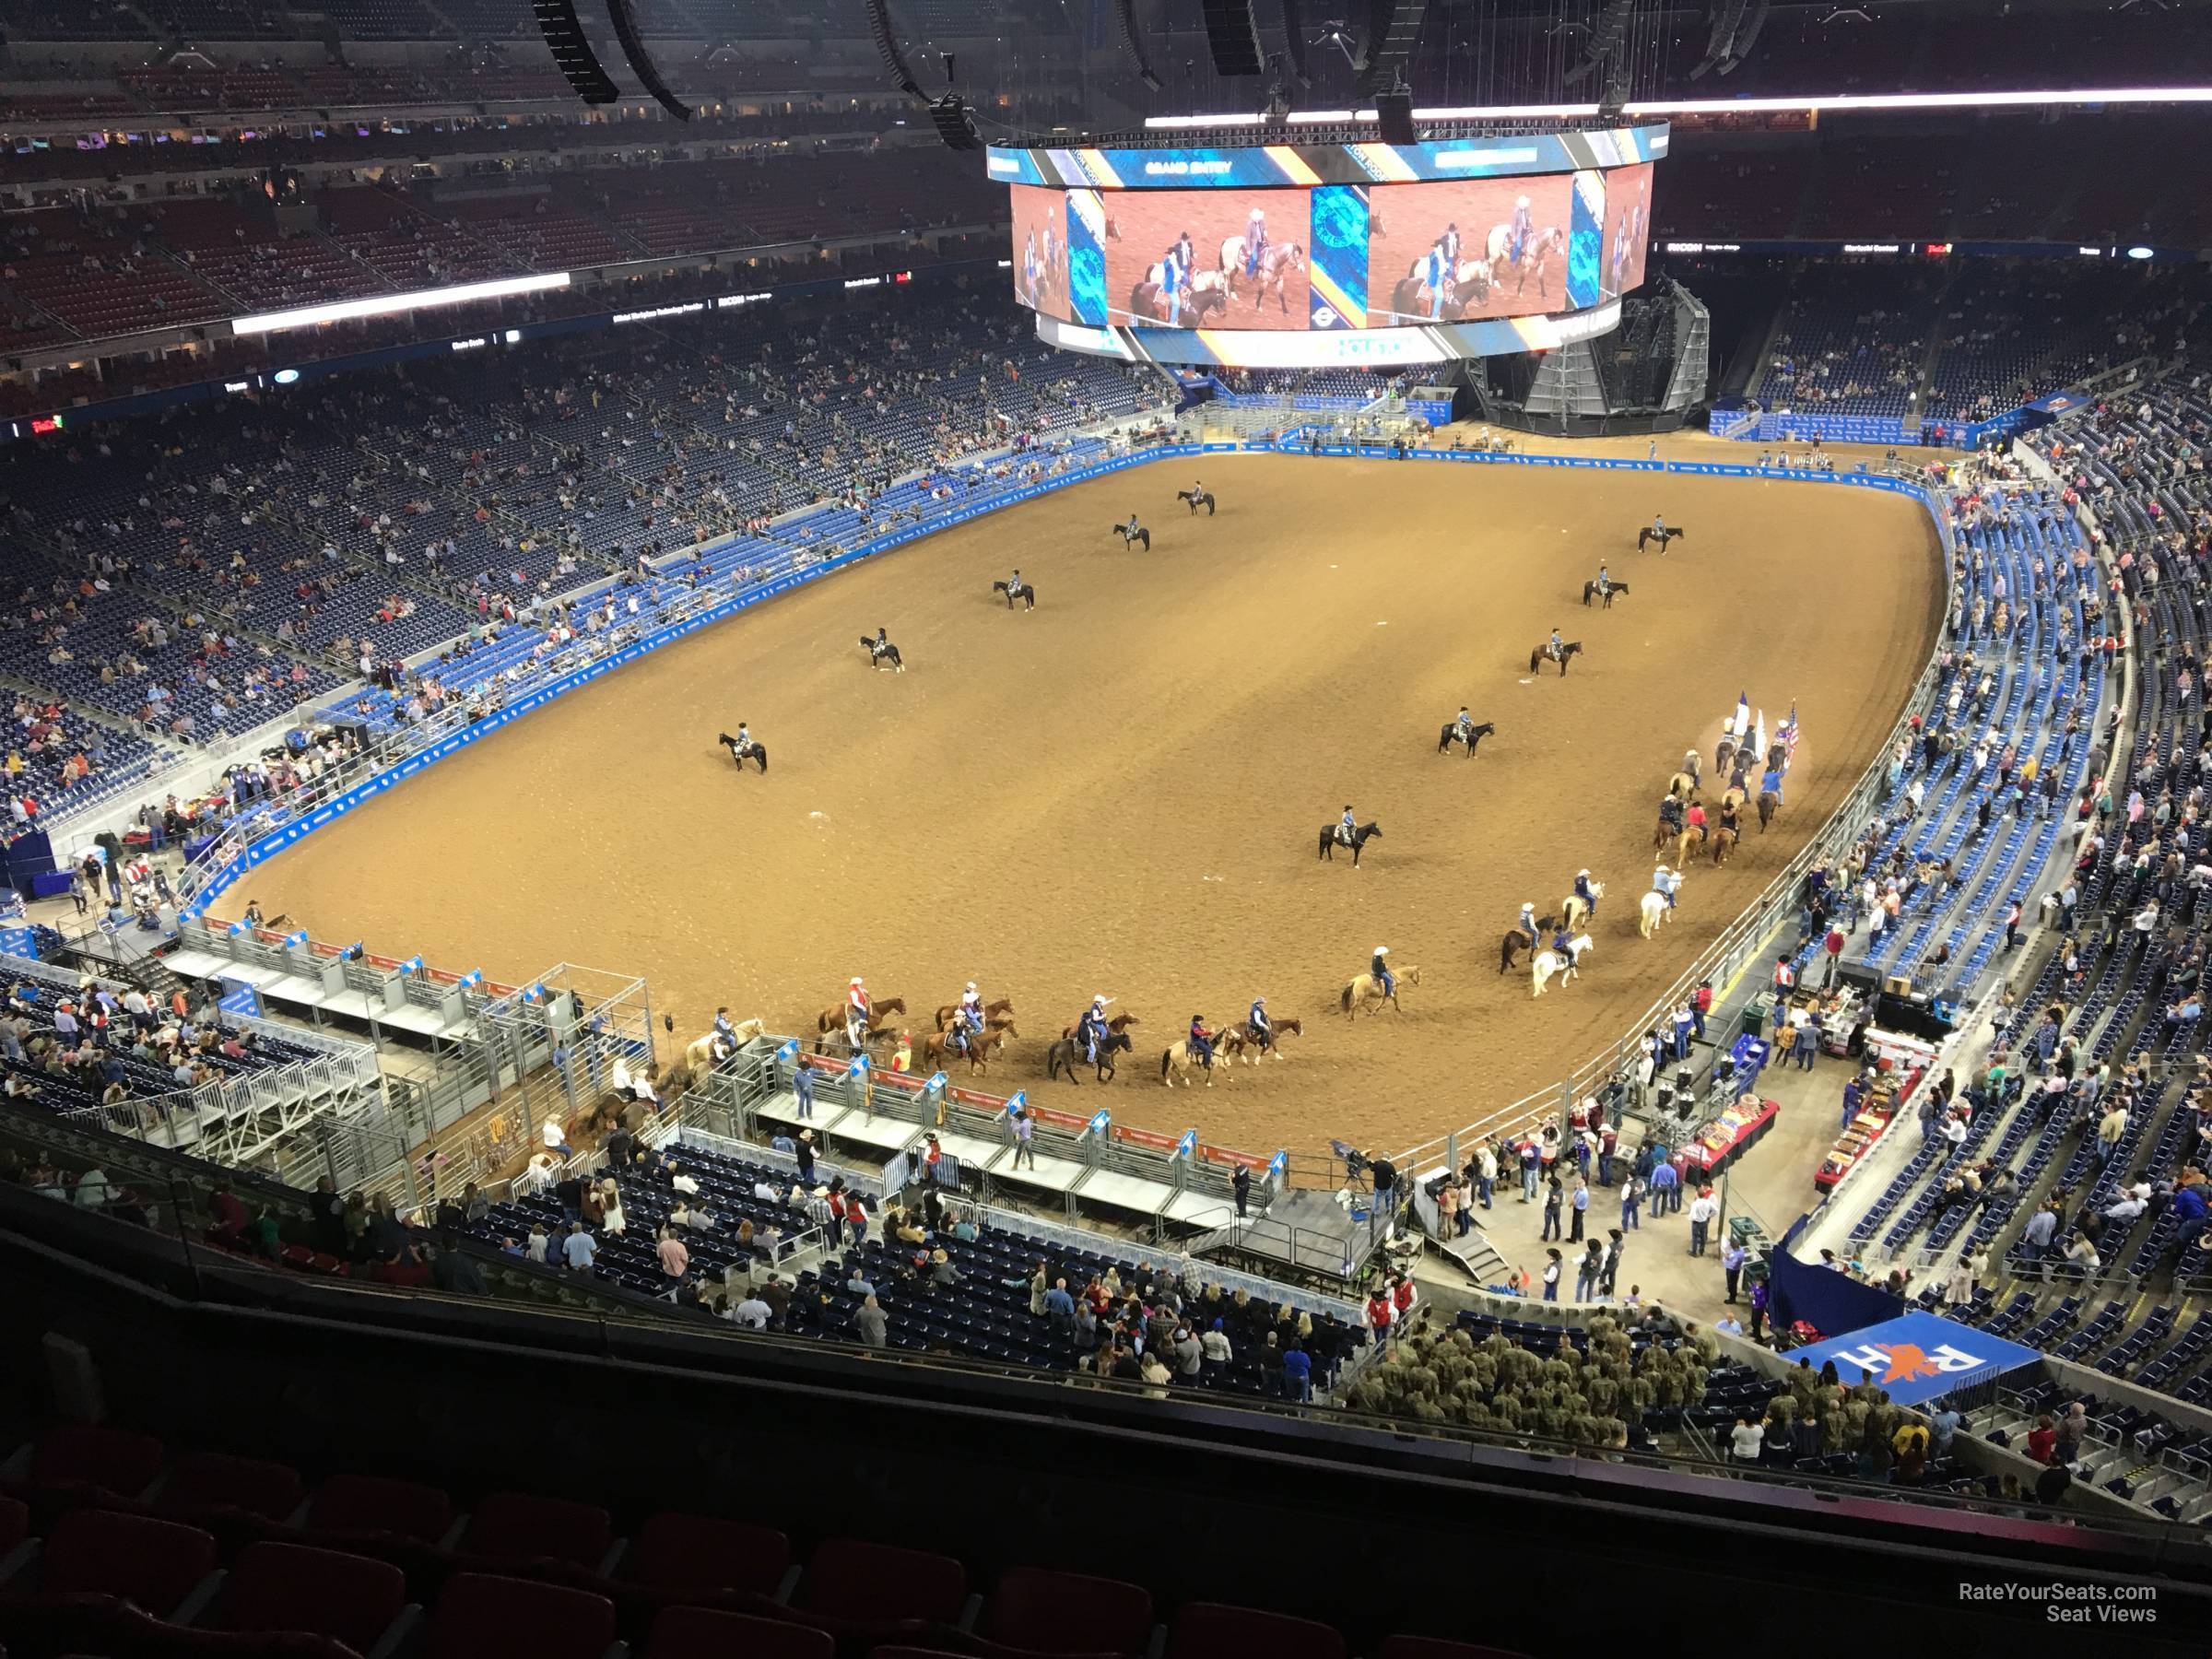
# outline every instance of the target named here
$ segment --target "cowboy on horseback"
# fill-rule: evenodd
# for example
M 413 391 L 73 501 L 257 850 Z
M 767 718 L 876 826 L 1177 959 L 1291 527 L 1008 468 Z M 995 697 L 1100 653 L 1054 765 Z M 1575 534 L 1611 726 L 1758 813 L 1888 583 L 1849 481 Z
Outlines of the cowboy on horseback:
M 1133 511 L 1131 517 L 1123 532 L 1126 541 L 1136 539 L 1142 532 L 1137 514 Z
M 1564 650 L 1564 642 L 1559 629 L 1555 626 L 1545 649 L 1545 653 L 1548 659 L 1558 663 L 1562 661 Z
M 1681 877 L 1661 863 L 1655 868 L 1652 890 L 1664 896 L 1670 910 L 1676 907 Z
M 1023 581 L 1019 571 L 1017 567 L 1013 571 L 1007 585 L 1007 589 L 1010 605 L 1014 597 L 1018 596 L 1023 589 Z
M 1670 794 L 1663 798 L 1659 806 L 1659 817 L 1662 823 L 1667 826 L 1671 832 L 1679 834 L 1684 827 L 1684 803 L 1680 797 Z
M 1524 900 L 1514 926 L 1526 936 L 1529 947 L 1533 949 L 1538 942 L 1539 933 L 1534 904 Z
M 1251 1006 L 1246 1025 L 1250 1040 L 1263 1055 L 1273 1046 L 1274 1032 L 1265 1009 L 1265 998 L 1262 996 L 1254 999 Z
M 1653 536 L 1664 545 L 1670 535 L 1665 524 L 1663 515 L 1655 515 L 1652 529 Z
M 1440 238 L 1423 257 L 1423 283 L 1430 291 L 1430 321 L 1440 320 L 1447 288 L 1454 275 L 1455 267 L 1446 253 L 1443 240 Z
M 878 632 L 870 645 L 872 658 L 879 660 L 889 653 L 892 648 L 888 639 L 888 630 L 879 624 Z
M 1348 847 L 1356 845 L 1357 820 L 1351 805 L 1347 804 L 1335 830 L 1336 840 L 1339 844 Z
M 1381 989 L 1383 997 L 1389 998 L 1394 995 L 1394 977 L 1386 967 L 1386 959 L 1389 953 L 1386 946 L 1377 945 L 1371 958 L 1370 974 Z
M 1517 265 L 1523 262 L 1528 244 L 1534 235 L 1533 214 L 1530 198 L 1524 194 L 1517 197 L 1509 226 L 1507 248 L 1511 263 Z
M 1473 724 L 1468 707 L 1461 706 L 1453 723 L 1453 732 L 1460 741 L 1471 747 L 1473 743 Z
M 1244 233 L 1245 252 L 1245 275 L 1249 277 L 1259 274 L 1268 240 L 1264 209 L 1255 206 L 1250 212 Z
M 964 1055 L 969 1053 L 971 1041 L 982 1034 L 984 1022 L 980 994 L 974 982 L 969 982 L 947 1030 L 947 1045 Z
M 849 1041 L 856 1049 L 865 1043 L 871 1020 L 872 1011 L 871 1000 L 860 976 L 854 976 L 849 982 L 846 1002 L 845 1020 Z
M 1575 896 L 1585 904 L 1587 916 L 1594 916 L 1597 900 L 1597 895 L 1588 869 L 1584 868 L 1579 871 L 1575 878 L 1573 889 Z
M 1077 1038 L 1084 1045 L 1086 1063 L 1096 1065 L 1100 1049 L 1108 1034 L 1106 1009 L 1109 999 L 1101 994 L 1095 995 L 1092 1003 L 1078 1020 Z
M 1189 1054 L 1209 1071 L 1213 1062 L 1214 1033 L 1206 1026 L 1203 1014 L 1193 1014 L 1188 1030 L 1187 1044 Z
M 1611 586 L 1607 566 L 1602 560 L 1595 582 L 1596 591 L 1601 599 L 1609 596 Z

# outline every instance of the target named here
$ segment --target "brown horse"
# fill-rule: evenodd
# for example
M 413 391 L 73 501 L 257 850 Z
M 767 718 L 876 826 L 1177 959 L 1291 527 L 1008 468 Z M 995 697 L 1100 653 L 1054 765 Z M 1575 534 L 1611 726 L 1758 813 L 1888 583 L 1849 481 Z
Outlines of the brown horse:
M 1302 1021 L 1298 1018 L 1288 1018 L 1272 1023 L 1274 1041 L 1262 1051 L 1250 1031 L 1249 1022 L 1241 1021 L 1225 1028 L 1217 1037 L 1217 1053 L 1226 1061 L 1242 1060 L 1254 1065 L 1265 1053 L 1272 1053 L 1278 1061 L 1287 1058 L 1281 1049 L 1281 1038 L 1302 1035 Z
M 1010 999 L 1002 998 L 984 1005 L 983 1014 L 986 1026 L 994 1023 L 1002 1017 L 1011 1017 L 1015 1010 Z M 945 1005 L 935 1009 L 935 1029 L 941 1031 L 947 1029 L 955 1014 L 959 1012 L 959 1005 Z
M 1499 971 L 1501 975 L 1516 965 L 1522 954 L 1532 947 L 1527 935 L 1516 927 L 1501 936 Z M 1539 937 L 1549 935 L 1559 924 L 1559 919 L 1552 916 L 1544 916 L 1535 919 Z
M 1010 1025 L 1003 1029 L 994 1028 L 971 1040 L 965 1052 L 971 1074 L 982 1073 L 986 1075 L 990 1060 L 1004 1053 L 1009 1036 L 1016 1035 Z M 932 1063 L 929 1058 L 933 1051 L 942 1056 L 947 1041 L 945 1033 L 934 1033 L 924 1039 L 924 1064 L 934 1067 L 943 1065 L 942 1060 Z
M 1770 791 L 1762 791 L 1758 797 L 1758 815 L 1762 834 L 1766 831 L 1781 803 L 1779 795 Z
M 1124 1013 L 1112 1017 L 1107 1022 L 1107 1030 L 1111 1035 L 1121 1035 L 1130 1028 L 1142 1022 L 1132 1013 Z M 1064 1028 L 1062 1040 L 1071 1041 L 1076 1041 L 1078 1028 L 1073 1024 Z
M 1048 1047 L 1048 1078 L 1056 1080 L 1064 1068 L 1072 1086 L 1080 1086 L 1076 1071 L 1080 1065 L 1086 1063 L 1079 1044 L 1072 1038 L 1065 1037 Z M 1116 1073 L 1114 1054 L 1131 1050 L 1134 1041 L 1124 1032 L 1115 1031 L 1108 1034 L 1100 1042 L 1095 1069 L 1097 1082 L 1111 1083 Z
M 900 997 L 876 998 L 871 1005 L 868 1041 L 895 1037 L 896 1031 L 888 1026 L 877 1023 L 889 1016 L 905 1013 L 906 1006 Z M 818 1037 L 824 1038 L 843 1032 L 847 1026 L 845 1006 L 840 1005 L 821 1011 L 818 1018 Z
M 1723 827 L 1714 830 L 1712 837 L 1712 861 L 1717 867 L 1724 866 L 1735 848 L 1738 838 L 1737 830 Z
M 923 1065 L 929 1070 L 939 1069 L 948 1063 L 948 1059 L 965 1052 L 956 1047 L 951 1031 L 940 1030 L 924 1035 L 921 1057 Z M 973 1057 L 971 1051 L 995 1039 L 1002 1046 L 1006 1039 L 1019 1037 L 1012 1019 L 1002 1018 L 989 1021 L 982 1035 L 971 1040 L 969 1049 L 971 1061 Z
M 1565 677 L 1570 660 L 1584 649 L 1581 641 L 1564 641 L 1555 656 L 1547 642 L 1534 649 L 1530 654 L 1528 673 L 1532 676 L 1537 674 L 1541 663 L 1545 661 L 1556 661 L 1561 677 Z

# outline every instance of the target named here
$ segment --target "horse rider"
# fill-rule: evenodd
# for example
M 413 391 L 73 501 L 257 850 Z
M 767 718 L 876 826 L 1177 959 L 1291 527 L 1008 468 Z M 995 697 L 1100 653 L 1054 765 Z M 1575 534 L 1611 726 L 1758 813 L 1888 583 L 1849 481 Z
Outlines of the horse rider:
M 1245 276 L 1252 276 L 1259 274 L 1268 240 L 1264 207 L 1254 206 L 1250 212 L 1244 232 L 1245 253 Z
M 1123 532 L 1126 542 L 1135 540 L 1141 535 L 1142 529 L 1136 512 L 1133 511 L 1130 518 Z
M 1516 929 L 1524 935 L 1532 950 L 1537 945 L 1539 937 L 1539 931 L 1534 903 L 1524 900 L 1515 925 Z
M 1783 799 L 1783 773 L 1778 770 L 1770 769 L 1761 773 L 1760 793 L 1773 795 L 1778 803 Z
M 1585 903 L 1587 915 L 1594 918 L 1597 901 L 1590 871 L 1586 868 L 1579 870 L 1575 878 L 1573 890 L 1576 896 Z
M 1595 583 L 1597 593 L 1601 599 L 1609 596 L 1611 587 L 1607 565 L 1602 561 Z
M 1335 838 L 1339 844 L 1348 847 L 1356 845 L 1357 821 L 1352 806 L 1347 804 L 1335 829 Z
M 1572 957 L 1571 945 L 1571 935 L 1563 926 L 1556 930 L 1551 941 L 1550 947 L 1553 952 L 1563 959 L 1571 960 Z
M 1265 1007 L 1265 996 L 1254 997 L 1250 1007 L 1246 1026 L 1250 1040 L 1263 1055 L 1273 1046 L 1274 1033 Z
M 1665 526 L 1663 515 L 1655 514 L 1652 529 L 1653 536 L 1664 544 L 1670 534 Z
M 1453 733 L 1464 744 L 1473 747 L 1473 724 L 1468 707 L 1461 706 L 1453 723 Z
M 1677 893 L 1682 877 L 1664 864 L 1660 864 L 1655 868 L 1652 889 L 1665 896 L 1669 910 L 1676 908 Z
M 871 645 L 871 655 L 878 659 L 888 654 L 890 649 L 887 629 L 879 625 L 877 634 Z
M 1738 833 L 1740 839 L 1739 809 L 1724 797 L 1719 812 L 1719 829 Z
M 1517 266 L 1522 263 L 1534 232 L 1533 213 L 1530 198 L 1524 194 L 1517 197 L 1509 225 L 1507 247 L 1510 262 Z
M 1440 320 L 1445 298 L 1446 288 L 1456 270 L 1445 255 L 1443 241 L 1440 238 L 1423 256 L 1423 283 L 1430 292 L 1430 321 Z
M 1686 751 L 1680 770 L 1690 776 L 1694 784 L 1701 784 L 1701 756 L 1700 751 L 1694 747 Z
M 1695 830 L 1700 846 L 1709 840 L 1708 816 L 1702 804 L 1692 794 L 1688 805 L 1685 818 L 1685 829 Z
M 1188 1053 L 1209 1071 L 1212 1065 L 1214 1035 L 1206 1025 L 1203 1014 L 1194 1014 L 1190 1022 L 1187 1037 Z
M 717 1009 L 711 1033 L 715 1037 L 734 1044 L 735 1041 L 735 1028 L 728 1016 L 726 1008 Z
M 754 741 L 749 732 L 747 724 L 742 720 L 738 724 L 738 729 L 734 746 L 736 758 L 742 759 L 750 754 L 754 746 Z
M 1377 945 L 1371 957 L 1370 973 L 1386 998 L 1394 994 L 1394 977 L 1386 967 L 1386 960 L 1389 951 L 1386 946 Z
M 1455 221 L 1451 221 L 1437 241 L 1435 246 L 1443 262 L 1445 274 L 1455 276 L 1463 241 Z
M 1012 572 L 1008 584 L 1008 592 L 1009 601 L 1020 595 L 1024 585 L 1019 569 L 1016 568 Z
M 962 1053 L 967 1053 L 972 1040 L 982 1034 L 984 1025 L 980 992 L 974 982 L 969 982 L 949 1027 L 948 1033 L 954 1046 Z
M 1659 816 L 1661 822 L 1668 827 L 1671 833 L 1679 834 L 1684 827 L 1684 804 L 1681 797 L 1670 794 L 1663 798 L 1659 806 Z
M 865 1041 L 871 1019 L 872 1009 L 871 1000 L 859 975 L 849 980 L 845 1017 L 849 1039 L 856 1048 Z
M 1106 1010 L 1109 999 L 1100 994 L 1094 996 L 1092 1003 L 1078 1020 L 1077 1038 L 1084 1045 L 1087 1063 L 1096 1065 L 1102 1043 L 1109 1033 Z
M 1189 286 L 1194 262 L 1191 240 L 1186 229 L 1167 251 L 1161 262 L 1162 286 L 1170 303 L 1169 325 L 1179 325 L 1182 304 Z
M 1551 631 L 1546 649 L 1546 654 L 1551 660 L 1558 662 L 1562 660 L 1564 649 L 1564 642 L 1559 629 L 1556 626 Z

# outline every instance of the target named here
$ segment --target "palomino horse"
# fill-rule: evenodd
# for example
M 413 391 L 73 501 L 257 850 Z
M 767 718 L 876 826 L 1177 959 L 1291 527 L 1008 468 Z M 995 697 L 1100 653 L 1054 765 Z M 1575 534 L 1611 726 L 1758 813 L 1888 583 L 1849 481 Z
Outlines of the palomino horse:
M 769 766 L 766 747 L 756 740 L 750 741 L 741 747 L 736 739 L 725 733 L 718 735 L 718 743 L 729 749 L 735 762 L 741 771 L 744 761 L 749 758 L 757 760 L 760 773 L 764 774 Z
M 1673 774 L 1668 784 L 1667 794 L 1671 797 L 1688 800 L 1700 785 L 1700 781 L 1696 774 L 1685 770 Z
M 1371 974 L 1364 972 L 1355 976 L 1339 993 L 1339 1008 L 1351 1018 L 1364 1010 L 1371 1017 L 1380 1010 L 1380 1005 L 1385 1002 L 1402 1013 L 1394 988 L 1386 997 L 1380 983 Z M 1420 983 L 1420 970 L 1417 967 L 1409 967 L 1396 971 L 1394 977 L 1396 986 Z
M 1593 880 L 1590 884 L 1592 900 L 1586 900 L 1578 893 L 1570 893 L 1562 902 L 1560 925 L 1571 933 L 1580 930 L 1594 910 L 1594 900 L 1604 898 L 1605 888 L 1604 883 Z
M 1503 935 L 1500 942 L 1499 972 L 1502 974 L 1516 966 L 1522 954 L 1532 947 L 1528 934 L 1516 927 Z M 1535 919 L 1539 938 L 1548 934 L 1560 924 L 1559 918 L 1547 915 Z
M 686 1045 L 683 1064 L 695 1074 L 712 1070 L 716 1063 L 713 1053 L 718 1034 L 711 1031 Z M 764 1033 L 764 1022 L 759 1018 L 749 1018 L 735 1026 L 735 1046 L 739 1047 Z
M 1197 511 L 1203 505 L 1210 517 L 1215 514 L 1217 508 L 1216 499 L 1211 491 L 1193 490 L 1176 491 L 1176 499 L 1188 506 L 1191 515 L 1194 517 Z
M 1490 229 L 1486 243 L 1488 267 L 1497 274 L 1511 269 L 1515 275 L 1514 293 L 1524 292 L 1529 275 L 1536 276 L 1539 296 L 1545 295 L 1547 274 L 1550 261 L 1565 250 L 1566 234 L 1557 226 L 1533 232 L 1524 242 L 1518 260 L 1507 258 L 1512 238 L 1512 225 L 1500 222 Z
M 1564 641 L 1555 653 L 1548 642 L 1536 646 L 1530 654 L 1529 672 L 1532 676 L 1537 673 L 1541 662 L 1547 660 L 1557 662 L 1561 678 L 1566 675 L 1568 664 L 1571 657 L 1583 652 L 1583 644 L 1581 641 Z
M 867 1035 L 870 1041 L 888 1039 L 897 1035 L 891 1027 L 877 1023 L 889 1016 L 906 1013 L 906 1006 L 901 998 L 894 996 L 874 1000 L 871 1005 L 870 1026 Z M 843 1032 L 847 1027 L 847 1008 L 841 1005 L 820 1011 L 817 1018 L 818 1036 L 824 1037 Z
M 1191 1082 L 1190 1075 L 1193 1070 L 1203 1070 L 1206 1088 L 1213 1086 L 1215 1066 L 1211 1062 L 1201 1061 L 1193 1043 L 1187 1038 L 1177 1041 L 1164 1051 L 1161 1065 L 1162 1086 L 1172 1087 L 1179 1081 L 1187 1087 Z
M 1273 1022 L 1271 1029 L 1273 1041 L 1263 1050 L 1252 1034 L 1248 1021 L 1239 1021 L 1224 1029 L 1217 1037 L 1217 1053 L 1226 1063 L 1240 1059 L 1256 1065 L 1260 1059 L 1270 1053 L 1279 1061 L 1287 1058 L 1281 1048 L 1281 1039 L 1291 1036 L 1302 1036 L 1302 1021 L 1297 1018 Z
M 1671 526 L 1663 531 L 1654 530 L 1652 526 L 1644 526 L 1640 530 L 1637 544 L 1637 550 L 1641 552 L 1652 542 L 1657 541 L 1662 557 L 1666 555 L 1671 540 L 1686 538 L 1686 531 L 1680 527 Z
M 1468 737 L 1465 740 L 1467 757 L 1474 758 L 1483 736 L 1494 735 L 1496 728 L 1493 723 L 1484 722 L 1471 725 Z M 1447 724 L 1441 729 L 1437 753 L 1446 753 L 1453 743 L 1461 740 L 1456 722 Z
M 1773 792 L 1762 790 L 1758 797 L 1758 815 L 1762 834 L 1766 831 L 1781 803 L 1781 797 Z
M 1048 1078 L 1057 1080 L 1063 1067 L 1072 1086 L 1080 1086 L 1076 1071 L 1085 1061 L 1081 1047 L 1073 1038 L 1065 1038 L 1048 1046 Z M 1114 1058 L 1115 1053 L 1130 1051 L 1134 1041 L 1124 1032 L 1114 1031 L 1108 1034 L 1100 1043 L 1096 1066 L 1096 1080 L 1100 1083 L 1112 1082 L 1116 1071 Z
M 1549 981 L 1556 975 L 1561 976 L 1562 985 L 1579 976 L 1579 961 L 1594 945 L 1590 935 L 1583 934 L 1570 938 L 1567 952 L 1562 953 L 1548 947 L 1536 952 L 1532 961 L 1532 997 L 1543 995 Z
M 1123 536 L 1125 550 L 1131 543 L 1140 543 L 1147 551 L 1150 550 L 1151 539 L 1148 528 L 1141 526 L 1132 532 L 1126 524 L 1118 523 L 1109 526 L 1112 532 Z
M 986 1004 L 982 1010 L 985 1025 L 996 1024 L 1002 1017 L 1010 1018 L 1015 1010 L 1010 999 L 1001 998 Z M 959 1011 L 959 1005 L 945 1005 L 938 1007 L 935 1012 L 934 1028 L 940 1031 L 946 1030 Z
M 861 646 L 869 652 L 873 665 L 880 671 L 887 665 L 897 672 L 903 672 L 902 659 L 896 645 L 887 641 L 880 643 L 873 638 L 863 636 L 860 641 Z
M 1700 831 L 1694 827 L 1686 826 L 1675 838 L 1675 856 L 1672 862 L 1674 867 L 1677 869 L 1684 867 L 1689 860 L 1693 850 L 1701 846 Z
M 1715 830 L 1712 837 L 1712 861 L 1716 867 L 1724 866 L 1735 848 L 1739 836 L 1735 830 L 1724 826 Z
M 942 1030 L 924 1035 L 921 1058 L 924 1066 L 930 1071 L 941 1068 L 956 1056 L 964 1055 L 969 1059 L 971 1070 L 982 1069 L 992 1054 L 1003 1049 L 1007 1040 L 1018 1037 L 1018 1032 L 1011 1019 L 997 1019 L 990 1022 L 982 1033 L 970 1036 L 964 1047 L 957 1042 L 953 1032 Z
M 1033 586 L 1025 581 L 1019 587 L 1011 586 L 1008 582 L 1001 581 L 993 582 L 994 594 L 1005 594 L 1009 611 L 1013 608 L 1018 599 L 1026 602 L 1026 608 L 1033 610 L 1036 603 L 1036 594 Z
M 1630 585 L 1624 582 L 1609 582 L 1606 587 L 1601 591 L 1595 580 L 1586 580 L 1583 587 L 1583 603 L 1585 608 L 1590 606 L 1594 598 L 1602 598 L 1602 608 L 1610 608 L 1616 597 L 1627 595 L 1630 592 Z
M 1639 902 L 1639 932 L 1641 937 L 1648 939 L 1652 937 L 1655 930 L 1665 923 L 1670 912 L 1666 895 L 1654 891 L 1644 893 Z
M 1380 837 L 1381 831 L 1378 823 L 1371 822 L 1357 827 L 1353 832 L 1350 843 L 1354 868 L 1358 867 L 1364 846 L 1368 841 Z M 1325 825 L 1321 831 L 1317 858 L 1325 858 L 1333 863 L 1334 848 L 1338 844 L 1336 825 Z

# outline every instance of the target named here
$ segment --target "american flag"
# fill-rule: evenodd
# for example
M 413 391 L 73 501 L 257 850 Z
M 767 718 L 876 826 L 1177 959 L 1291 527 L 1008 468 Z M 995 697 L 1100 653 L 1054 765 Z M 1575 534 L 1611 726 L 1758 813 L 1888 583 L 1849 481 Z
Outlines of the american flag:
M 1777 734 L 1785 746 L 1788 759 L 1793 761 L 1799 739 L 1798 718 L 1796 706 L 1794 700 L 1787 719 Z

